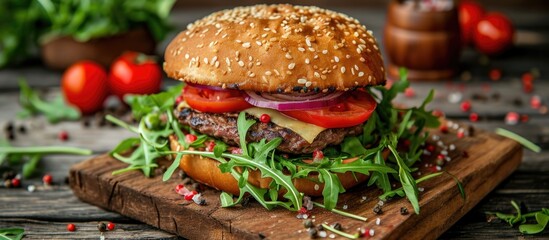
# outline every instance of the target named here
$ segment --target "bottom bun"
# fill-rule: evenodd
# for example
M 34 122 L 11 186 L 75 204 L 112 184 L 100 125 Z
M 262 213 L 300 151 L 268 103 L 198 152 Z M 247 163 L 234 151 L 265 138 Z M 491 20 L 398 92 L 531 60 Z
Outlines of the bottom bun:
M 219 167 L 219 163 L 217 160 L 196 155 L 184 155 L 181 160 L 179 167 L 190 177 L 199 182 L 219 190 L 238 195 L 240 192 L 236 179 L 229 173 L 222 173 Z M 322 196 L 324 184 L 319 182 L 317 174 L 309 174 L 308 178 L 296 178 L 292 180 L 294 185 L 298 191 L 309 196 Z M 358 173 L 346 172 L 348 173 L 336 173 L 344 188 L 348 189 L 367 180 L 369 176 Z M 270 178 L 262 178 L 259 170 L 250 170 L 248 178 L 248 182 L 255 186 L 267 189 L 272 179 Z M 185 150 L 183 146 L 179 144 L 176 137 L 172 135 L 169 138 L 171 151 L 180 151 Z M 344 159 L 344 163 L 355 161 L 358 158 Z

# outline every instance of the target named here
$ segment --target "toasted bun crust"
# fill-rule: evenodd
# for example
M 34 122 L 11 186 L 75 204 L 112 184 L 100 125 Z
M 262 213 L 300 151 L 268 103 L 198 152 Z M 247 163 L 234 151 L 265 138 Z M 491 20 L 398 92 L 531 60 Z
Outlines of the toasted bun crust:
M 319 91 L 337 90 L 344 91 L 361 86 L 385 84 L 385 74 L 381 54 L 372 33 L 355 19 L 340 13 L 313 7 L 285 5 L 255 5 L 216 12 L 191 24 L 168 45 L 165 54 L 164 70 L 169 77 L 183 81 L 207 85 L 264 92 Z
M 181 160 L 179 167 L 189 176 L 195 180 L 216 189 L 238 195 L 240 191 L 237 182 L 230 173 L 222 173 L 218 167 L 220 163 L 214 159 L 193 155 L 184 155 Z M 318 178 L 316 175 L 309 175 L 311 180 L 303 178 L 293 179 L 293 183 L 297 190 L 309 196 L 322 196 L 324 184 L 312 181 Z M 336 173 L 344 188 L 347 189 L 352 187 L 367 180 L 368 176 L 358 173 L 354 175 L 350 172 L 346 173 Z M 262 178 L 259 171 L 250 171 L 248 178 L 248 182 L 258 187 L 267 188 L 272 180 L 269 178 Z M 174 151 L 182 151 L 184 147 L 179 144 L 174 136 L 169 136 L 170 148 Z

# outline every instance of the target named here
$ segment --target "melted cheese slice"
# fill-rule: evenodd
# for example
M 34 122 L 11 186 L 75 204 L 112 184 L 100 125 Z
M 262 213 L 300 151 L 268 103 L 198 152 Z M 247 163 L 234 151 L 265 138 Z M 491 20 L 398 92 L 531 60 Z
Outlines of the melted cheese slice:
M 242 111 L 254 116 L 259 119 L 262 114 L 267 114 L 271 117 L 271 122 L 280 126 L 290 129 L 299 135 L 309 143 L 312 143 L 316 137 L 319 133 L 325 130 L 325 128 L 316 125 L 303 122 L 286 116 L 275 110 L 263 108 L 253 107 Z

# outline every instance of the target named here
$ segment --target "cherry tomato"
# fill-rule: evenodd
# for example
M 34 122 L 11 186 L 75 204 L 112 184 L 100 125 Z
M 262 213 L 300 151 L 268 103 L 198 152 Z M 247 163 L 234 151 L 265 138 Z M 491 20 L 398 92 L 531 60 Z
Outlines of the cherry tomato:
M 474 1 L 461 1 L 458 6 L 459 18 L 462 42 L 468 45 L 473 43 L 473 36 L 475 31 L 475 27 L 482 18 L 484 16 L 485 12 L 484 8 L 478 3 Z
M 377 103 L 367 92 L 358 90 L 352 93 L 344 100 L 340 103 L 334 106 L 314 110 L 296 111 L 284 111 L 282 113 L 304 122 L 327 128 L 339 128 L 355 126 L 364 122 L 369 118 L 376 107 Z
M 487 13 L 481 21 L 479 21 L 475 29 L 474 38 L 475 47 L 481 52 L 488 55 L 495 55 L 501 53 L 512 45 L 514 33 L 514 29 L 511 22 L 507 17 L 500 13 Z
M 125 94 L 151 94 L 159 92 L 161 84 L 162 78 L 161 68 L 158 65 L 150 56 L 135 52 L 125 52 L 113 62 L 109 76 L 109 86 L 112 93 L 122 99 Z
M 216 90 L 199 88 L 188 85 L 186 85 L 183 91 L 183 97 L 186 102 L 190 106 L 194 109 L 204 112 L 222 113 L 229 112 L 234 112 L 243 110 L 252 107 L 249 103 L 246 102 L 243 95 L 241 91 L 235 90 Z
M 64 73 L 62 77 L 61 86 L 65 99 L 69 103 L 79 108 L 83 114 L 89 114 L 100 110 L 103 106 L 103 104 L 108 95 L 107 75 L 105 70 L 99 64 L 89 61 L 81 61 L 70 66 Z

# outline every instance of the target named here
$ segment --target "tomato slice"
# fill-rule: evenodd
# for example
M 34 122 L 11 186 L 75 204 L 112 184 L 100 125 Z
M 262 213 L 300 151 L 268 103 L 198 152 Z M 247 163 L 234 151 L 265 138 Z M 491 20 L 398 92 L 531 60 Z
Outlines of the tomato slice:
M 281 112 L 284 114 L 299 120 L 305 122 L 326 128 L 339 128 L 355 126 L 364 122 L 369 118 L 376 107 L 377 103 L 371 95 L 365 91 L 358 90 L 351 93 L 340 103 L 334 106 L 311 110 L 299 111 L 287 111 Z
M 241 91 L 235 90 L 218 90 L 203 88 L 194 87 L 189 85 L 186 85 L 183 91 L 183 97 L 187 104 L 193 108 L 202 112 L 220 113 L 231 112 L 237 112 L 252 107 L 249 103 L 246 102 Z

